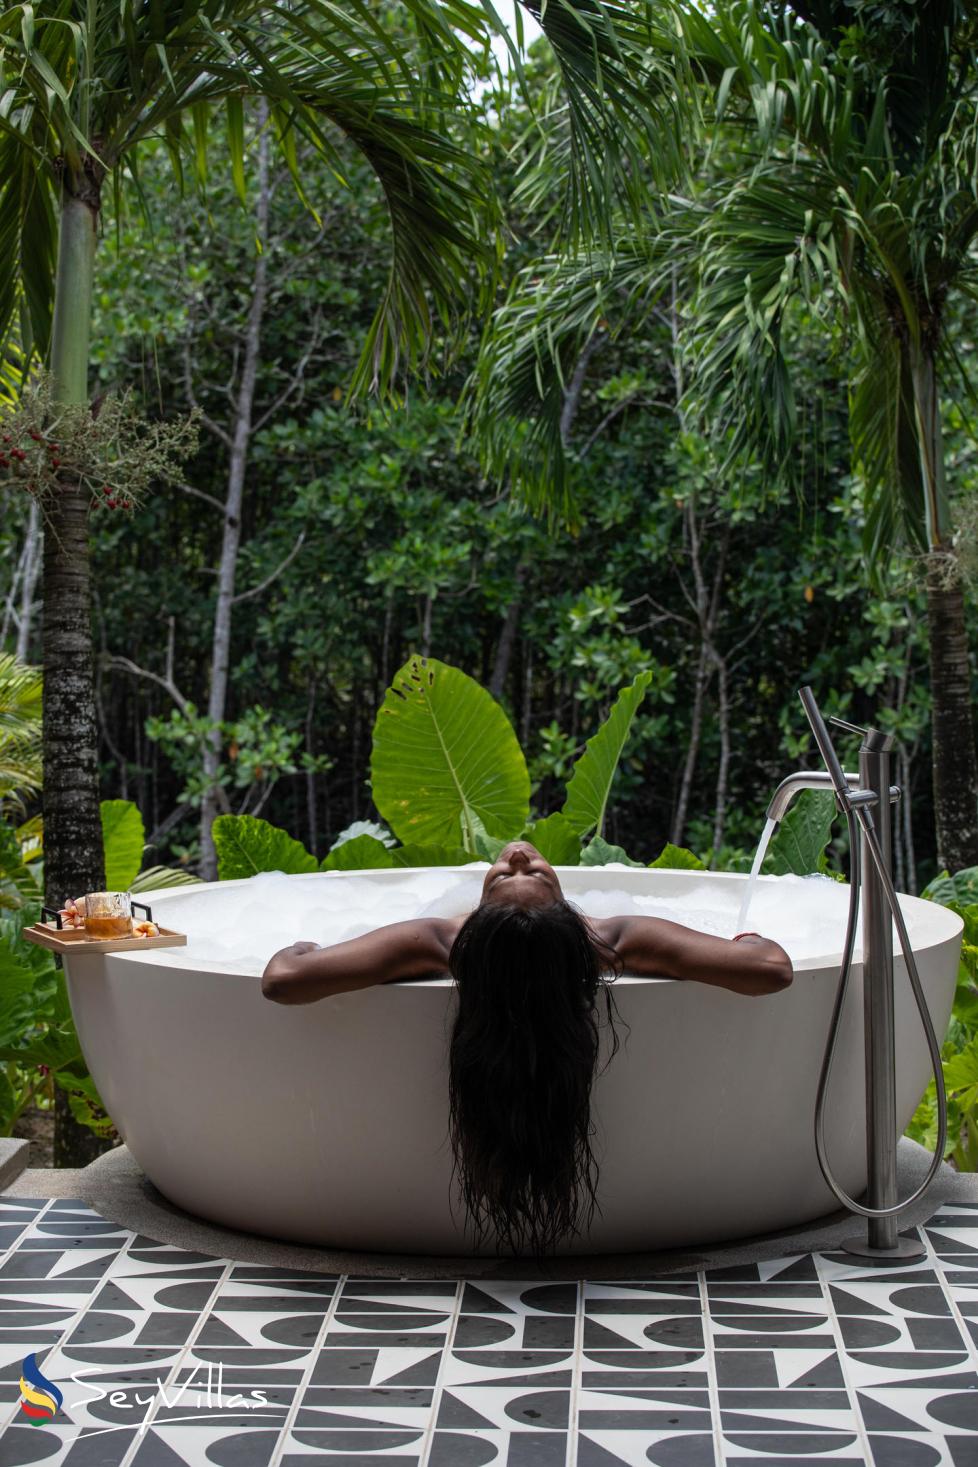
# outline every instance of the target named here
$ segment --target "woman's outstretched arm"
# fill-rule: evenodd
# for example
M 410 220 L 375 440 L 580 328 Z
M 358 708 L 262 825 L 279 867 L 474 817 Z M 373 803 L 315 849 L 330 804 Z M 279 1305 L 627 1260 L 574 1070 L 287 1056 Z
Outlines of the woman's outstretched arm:
M 747 995 L 761 995 L 785 989 L 792 982 L 793 970 L 789 956 L 779 944 L 751 932 L 736 940 L 729 940 L 684 927 L 677 923 L 653 917 L 624 916 L 593 924 L 616 949 L 623 962 L 625 972 L 640 976 L 655 976 L 707 983 Z
M 273 1001 L 286 1004 L 310 1003 L 327 996 L 389 982 L 447 972 L 448 955 L 459 924 L 451 919 L 421 918 L 394 923 L 349 940 L 325 947 L 301 941 L 276 953 L 267 964 L 262 977 L 262 994 Z

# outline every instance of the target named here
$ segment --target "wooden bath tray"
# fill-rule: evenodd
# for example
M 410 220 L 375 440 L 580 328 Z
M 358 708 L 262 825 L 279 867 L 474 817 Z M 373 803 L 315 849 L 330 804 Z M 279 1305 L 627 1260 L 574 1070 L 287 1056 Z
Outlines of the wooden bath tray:
M 59 928 L 55 922 L 42 921 L 22 930 L 22 935 L 25 940 L 63 955 L 72 952 L 106 953 L 126 952 L 153 948 L 182 946 L 187 944 L 187 935 L 161 926 L 157 936 L 104 939 L 87 939 L 83 928 Z

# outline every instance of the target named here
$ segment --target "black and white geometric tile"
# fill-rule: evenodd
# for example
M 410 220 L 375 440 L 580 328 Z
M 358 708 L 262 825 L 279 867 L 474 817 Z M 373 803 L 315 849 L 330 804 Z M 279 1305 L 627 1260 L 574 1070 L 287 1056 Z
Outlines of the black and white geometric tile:
M 240 1263 L 163 1245 L 108 1222 L 77 1201 L 0 1198 L 0 1467 L 306 1467 L 319 1457 L 334 1467 L 791 1467 L 978 1467 L 978 1203 L 945 1204 L 922 1232 L 927 1258 L 898 1269 L 873 1269 L 834 1254 L 802 1255 L 755 1265 L 617 1282 L 419 1282 L 340 1277 Z M 19 1381 L 28 1355 L 64 1396 L 58 1414 L 34 1426 L 24 1414 Z

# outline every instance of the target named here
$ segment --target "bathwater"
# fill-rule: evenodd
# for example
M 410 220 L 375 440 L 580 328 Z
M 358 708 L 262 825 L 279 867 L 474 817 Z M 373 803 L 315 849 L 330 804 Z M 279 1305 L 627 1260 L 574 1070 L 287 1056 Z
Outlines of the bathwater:
M 461 871 L 439 868 L 412 873 L 397 881 L 375 881 L 364 875 L 335 873 L 316 878 L 291 878 L 279 873 L 263 873 L 246 881 L 195 893 L 191 887 L 159 904 L 159 913 L 168 927 L 188 933 L 188 947 L 158 951 L 166 964 L 260 974 L 272 953 L 302 939 L 328 947 L 380 927 L 417 917 L 463 915 L 477 906 L 488 863 L 475 863 Z M 645 894 L 598 886 L 587 867 L 560 872 L 566 898 L 589 918 L 642 915 L 662 918 L 727 939 L 743 928 L 741 919 L 743 882 L 729 876 L 708 874 L 673 895 L 665 884 Z M 794 961 L 841 952 L 848 905 L 848 886 L 823 876 L 786 876 L 756 878 L 750 902 L 751 928 L 781 943 Z M 662 879 L 657 873 L 647 873 L 650 886 Z M 609 866 L 603 871 L 631 869 Z

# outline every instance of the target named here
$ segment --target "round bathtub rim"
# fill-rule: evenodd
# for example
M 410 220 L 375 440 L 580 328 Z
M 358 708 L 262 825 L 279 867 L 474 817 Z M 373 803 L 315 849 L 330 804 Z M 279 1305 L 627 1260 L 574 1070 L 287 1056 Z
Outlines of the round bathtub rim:
M 134 964 L 144 967 L 260 981 L 255 973 L 242 971 L 229 966 L 198 968 L 190 957 L 172 964 L 168 959 L 171 953 L 179 953 L 182 959 L 187 949 L 157 949 L 140 952 L 102 954 L 78 952 L 77 957 L 105 957 L 110 959 L 110 969 L 122 964 L 122 971 Z M 964 927 L 963 919 L 956 913 L 938 903 L 900 892 L 901 905 L 910 904 L 928 919 L 914 934 L 913 951 L 923 953 L 961 935 Z M 619 866 L 583 868 L 579 866 L 555 865 L 554 870 L 561 875 L 588 871 L 596 876 L 602 873 L 619 878 L 623 872 L 645 870 L 661 881 L 698 879 L 746 881 L 746 873 L 698 871 L 664 868 L 638 868 Z M 383 881 L 431 871 L 431 867 L 398 867 L 394 868 L 363 868 L 347 871 L 288 873 L 290 881 L 357 876 Z M 214 889 L 225 889 L 246 884 L 252 878 L 237 878 L 230 880 L 163 887 L 138 894 L 148 898 L 149 905 Z M 795 977 L 841 966 L 842 952 L 812 955 L 793 964 Z M 426 979 L 400 980 L 395 986 L 399 988 L 454 988 L 454 979 L 445 975 Z M 622 984 L 671 984 L 682 980 L 641 975 L 622 974 L 615 982 Z M 452 874 L 462 874 L 473 865 L 489 865 L 481 862 L 436 868 Z M 758 876 L 759 882 L 779 881 L 779 876 Z

